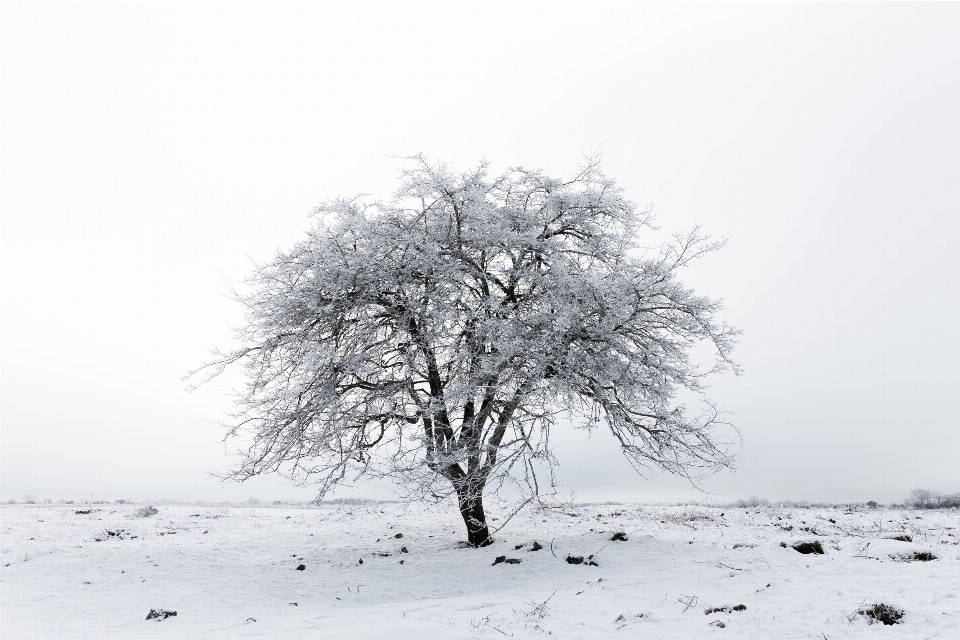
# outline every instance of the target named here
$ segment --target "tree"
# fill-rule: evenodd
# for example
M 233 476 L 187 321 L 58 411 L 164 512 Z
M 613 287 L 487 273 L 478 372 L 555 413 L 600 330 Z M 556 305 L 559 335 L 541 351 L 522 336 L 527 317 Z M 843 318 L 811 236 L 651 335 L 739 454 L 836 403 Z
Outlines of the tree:
M 911 492 L 910 502 L 917 508 L 924 509 L 930 508 L 937 502 L 938 496 L 932 491 L 924 489 L 916 489 Z
M 279 472 L 297 482 L 318 484 L 319 497 L 345 477 L 363 474 L 402 480 L 422 497 L 456 497 L 472 546 L 491 543 L 483 505 L 484 489 L 511 481 L 522 488 L 527 500 L 536 500 L 552 482 L 550 431 L 561 412 L 584 419 L 590 429 L 603 420 L 637 471 L 656 468 L 688 476 L 730 466 L 729 444 L 718 436 L 719 414 L 710 402 L 698 416 L 673 404 L 680 389 L 704 395 L 703 378 L 711 372 L 737 368 L 729 356 L 738 331 L 715 320 L 720 302 L 697 295 L 678 281 L 677 271 L 696 257 L 721 245 L 692 232 L 650 256 L 639 248 L 638 232 L 653 228 L 650 210 L 639 210 L 601 170 L 597 159 L 590 159 L 575 178 L 566 183 L 520 167 L 490 179 L 485 162 L 471 172 L 456 174 L 419 156 L 409 160 L 396 195 L 388 202 L 337 199 L 317 207 L 306 239 L 255 270 L 247 294 L 237 296 L 248 310 L 248 323 L 237 333 L 242 346 L 212 361 L 211 377 L 238 363 L 249 380 L 239 397 L 240 410 L 227 435 L 248 438 L 242 463 L 228 476 L 241 481 L 266 472 Z M 702 340 L 712 344 L 713 362 L 705 368 L 692 363 L 688 351 Z

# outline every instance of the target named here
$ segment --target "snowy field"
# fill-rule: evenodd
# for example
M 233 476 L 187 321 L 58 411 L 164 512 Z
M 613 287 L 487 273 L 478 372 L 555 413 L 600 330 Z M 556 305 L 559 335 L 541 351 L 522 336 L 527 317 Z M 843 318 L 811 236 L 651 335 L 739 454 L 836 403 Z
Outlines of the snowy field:
M 465 535 L 458 515 L 451 510 L 382 502 L 307 508 L 159 506 L 159 513 L 148 518 L 134 518 L 137 506 L 95 505 L 94 519 L 75 513 L 80 505 L 3 505 L 2 510 L 2 573 L 0 577 L 0 632 L 4 638 L 229 638 L 252 637 L 315 638 L 625 637 L 650 638 L 960 638 L 960 512 L 944 511 L 671 507 L 632 505 L 582 505 L 564 515 L 522 515 L 509 522 L 489 548 L 457 548 Z M 904 611 L 900 624 L 885 626 L 857 612 L 880 602 Z M 789 544 L 819 540 L 825 554 L 801 554 Z M 177 617 L 145 621 L 150 609 L 176 610 Z M 493 564 L 498 555 L 521 561 Z M 567 556 L 585 558 L 582 564 L 568 564 Z M 616 532 L 625 532 L 627 541 L 611 541 Z M 911 537 L 911 542 L 893 539 L 898 533 Z

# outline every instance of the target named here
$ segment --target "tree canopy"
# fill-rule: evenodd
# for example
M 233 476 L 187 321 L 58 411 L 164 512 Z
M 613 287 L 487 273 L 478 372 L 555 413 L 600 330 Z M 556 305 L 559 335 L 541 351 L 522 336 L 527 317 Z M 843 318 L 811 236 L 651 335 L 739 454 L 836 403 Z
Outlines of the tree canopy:
M 280 472 L 298 482 L 317 484 L 320 495 L 353 473 L 395 477 L 428 497 L 456 494 L 472 545 L 490 540 L 481 499 L 489 482 L 516 482 L 533 498 L 553 482 L 540 477 L 553 466 L 549 433 L 562 413 L 608 427 L 635 468 L 657 468 L 687 476 L 731 465 L 731 455 L 718 430 L 719 413 L 703 394 L 706 374 L 737 367 L 730 356 L 738 331 L 716 320 L 720 302 L 697 294 L 678 280 L 678 271 L 698 256 L 721 246 L 694 231 L 652 252 L 639 246 L 642 231 L 653 229 L 650 209 L 638 209 L 593 158 L 568 182 L 517 167 L 491 178 L 486 164 L 462 174 L 418 157 L 409 160 L 394 198 L 387 202 L 337 198 L 316 208 L 306 239 L 257 268 L 241 301 L 249 313 L 236 350 L 219 354 L 211 366 L 213 376 L 232 364 L 241 365 L 248 381 L 240 396 L 240 416 L 227 435 L 245 437 L 249 447 L 232 476 L 241 480 L 266 472 Z M 675 400 L 682 389 L 704 397 L 706 410 L 692 414 Z M 715 356 L 706 366 L 691 361 L 690 348 L 706 340 Z

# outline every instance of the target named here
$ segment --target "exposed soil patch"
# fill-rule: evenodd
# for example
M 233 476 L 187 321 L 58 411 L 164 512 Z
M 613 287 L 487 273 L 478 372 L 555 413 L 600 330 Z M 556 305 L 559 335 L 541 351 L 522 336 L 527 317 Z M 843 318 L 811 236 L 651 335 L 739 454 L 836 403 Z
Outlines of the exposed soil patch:
M 177 611 L 169 611 L 162 609 L 157 610 L 151 609 L 145 619 L 148 620 L 155 619 L 160 621 L 172 616 L 177 616 Z
M 892 606 L 880 603 L 857 611 L 859 614 L 867 617 L 871 624 L 875 621 L 888 625 L 898 624 L 903 617 L 904 613 L 903 611 Z
M 781 547 L 790 547 L 802 554 L 824 554 L 824 551 L 821 542 L 818 540 L 811 542 L 800 542 L 789 545 L 785 542 L 781 542 Z
M 915 552 L 911 554 L 903 554 L 891 555 L 892 558 L 901 562 L 925 562 L 937 560 L 937 556 L 936 556 L 930 552 Z
M 732 607 L 725 606 L 710 608 L 705 609 L 705 615 L 709 615 L 713 613 L 730 613 L 735 611 L 738 612 L 745 611 L 747 606 L 740 604 Z
M 613 534 L 610 540 L 613 541 L 627 541 L 628 539 L 627 535 L 623 532 L 617 532 Z
M 105 540 L 116 539 L 120 540 L 127 539 L 135 539 L 138 537 L 130 535 L 128 530 L 124 529 L 118 529 L 116 530 L 107 530 L 99 537 L 95 539 L 96 542 L 107 541 Z

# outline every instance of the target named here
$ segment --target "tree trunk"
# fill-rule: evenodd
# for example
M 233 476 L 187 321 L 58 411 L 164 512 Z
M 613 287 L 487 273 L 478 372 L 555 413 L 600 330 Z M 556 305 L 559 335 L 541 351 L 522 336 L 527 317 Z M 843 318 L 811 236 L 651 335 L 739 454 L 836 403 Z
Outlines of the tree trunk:
M 463 489 L 457 488 L 459 507 L 467 528 L 469 544 L 475 547 L 487 546 L 493 542 L 489 535 L 483 508 L 481 490 L 474 489 L 469 487 L 464 487 Z

